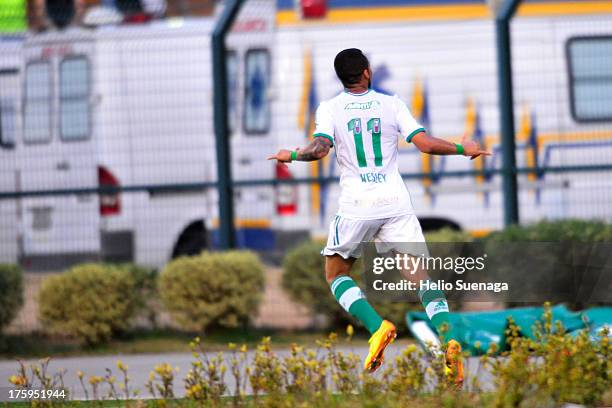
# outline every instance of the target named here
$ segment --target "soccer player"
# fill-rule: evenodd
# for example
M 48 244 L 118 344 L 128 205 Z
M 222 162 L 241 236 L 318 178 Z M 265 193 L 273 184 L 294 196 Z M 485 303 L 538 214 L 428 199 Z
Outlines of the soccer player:
M 345 88 L 342 93 L 320 104 L 315 114 L 315 131 L 312 142 L 308 146 L 292 151 L 282 149 L 268 159 L 284 162 L 321 160 L 334 146 L 341 175 L 340 179 L 341 193 L 338 212 L 330 226 L 327 243 L 322 253 L 326 257 L 325 272 L 333 294 L 342 307 L 361 322 L 371 334 L 369 352 L 363 368 L 373 373 L 382 363 L 386 346 L 396 338 L 396 328 L 391 322 L 382 319 L 368 302 L 349 274 L 352 265 L 361 254 L 360 243 L 373 240 L 384 243 L 425 243 L 420 225 L 414 213 L 409 193 L 398 170 L 398 137 L 403 137 L 407 142 L 413 143 L 422 153 L 440 155 L 464 155 L 473 158 L 490 153 L 481 149 L 478 143 L 464 139 L 459 145 L 428 135 L 425 130 L 412 116 L 405 103 L 397 97 L 379 93 L 371 89 L 372 72 L 368 60 L 360 50 L 352 48 L 341 51 L 334 60 L 335 72 Z M 439 290 L 419 291 L 419 297 L 434 327 L 445 337 L 447 374 L 459 385 L 464 380 L 460 344 L 452 338 L 448 323 L 448 306 L 444 293 Z

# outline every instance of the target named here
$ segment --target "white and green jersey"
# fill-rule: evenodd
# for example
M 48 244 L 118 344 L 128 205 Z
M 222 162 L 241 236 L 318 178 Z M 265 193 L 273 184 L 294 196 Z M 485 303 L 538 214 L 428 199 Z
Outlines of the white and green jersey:
M 317 109 L 315 121 L 316 125 L 314 136 L 321 136 L 330 139 L 335 147 L 337 160 L 340 171 L 341 192 L 338 215 L 348 218 L 361 219 L 379 219 L 414 213 L 409 193 L 400 175 L 397 164 L 398 146 L 398 137 L 404 137 L 409 143 L 412 137 L 425 129 L 413 117 L 405 103 L 396 96 L 390 96 L 370 90 L 361 94 L 355 94 L 344 92 L 329 100 L 322 102 Z

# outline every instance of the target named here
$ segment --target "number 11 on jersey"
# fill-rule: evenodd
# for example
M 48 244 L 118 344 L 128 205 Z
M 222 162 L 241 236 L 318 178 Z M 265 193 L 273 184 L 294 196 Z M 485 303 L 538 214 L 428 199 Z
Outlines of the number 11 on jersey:
M 382 149 L 381 142 L 381 123 L 380 118 L 372 118 L 367 121 L 367 130 L 371 133 L 374 156 L 375 166 L 379 167 L 383 165 Z M 367 167 L 367 163 L 365 155 L 361 122 L 361 118 L 353 118 L 348 123 L 348 130 L 353 132 L 356 149 L 356 154 L 359 167 Z

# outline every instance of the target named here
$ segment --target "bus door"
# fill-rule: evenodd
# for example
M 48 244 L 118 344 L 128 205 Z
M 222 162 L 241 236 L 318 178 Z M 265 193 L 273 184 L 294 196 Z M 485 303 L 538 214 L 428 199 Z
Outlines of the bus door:
M 249 2 L 241 12 L 228 38 L 228 46 L 231 50 L 228 55 L 229 109 L 231 135 L 232 173 L 234 180 L 242 181 L 266 179 L 271 181 L 275 176 L 274 164 L 265 160 L 275 145 L 272 138 L 272 127 L 271 94 L 273 54 L 274 2 L 263 0 L 253 2 Z M 235 203 L 239 245 L 260 250 L 272 249 L 275 243 L 272 228 L 272 220 L 275 213 L 275 190 L 271 185 L 239 187 L 235 189 Z
M 18 65 L 9 67 L 0 67 L 0 192 L 10 193 L 19 191 L 19 180 L 16 161 L 16 147 L 19 124 L 20 78 Z M 18 226 L 17 219 L 17 198 L 2 198 L 0 202 L 0 263 L 15 263 L 17 259 Z
M 97 186 L 98 172 L 94 139 L 95 123 L 92 113 L 92 89 L 93 67 L 91 57 L 93 47 L 91 42 L 59 41 L 31 45 L 25 48 L 24 87 L 24 120 L 23 149 L 19 156 L 23 191 L 55 191 L 60 194 L 27 197 L 22 204 L 23 235 L 23 264 L 33 269 L 51 269 L 62 268 L 71 264 L 98 258 L 100 246 L 99 229 L 99 201 L 96 194 L 78 190 Z

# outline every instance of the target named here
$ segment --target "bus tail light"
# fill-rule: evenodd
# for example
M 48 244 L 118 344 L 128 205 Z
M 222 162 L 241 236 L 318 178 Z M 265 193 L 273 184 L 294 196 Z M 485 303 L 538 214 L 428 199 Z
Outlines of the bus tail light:
M 100 193 L 100 215 L 104 217 L 108 216 L 119 215 L 121 211 L 120 192 L 114 192 L 110 193 Z M 98 183 L 100 188 L 111 187 L 120 187 L 120 184 L 116 176 L 103 166 L 98 166 Z
M 297 212 L 297 185 L 282 183 L 278 185 L 276 193 L 276 200 L 277 214 L 282 216 L 295 215 Z M 276 176 L 277 180 L 286 180 L 293 179 L 293 177 L 287 166 L 281 163 L 276 163 Z
M 303 18 L 308 19 L 324 18 L 326 14 L 327 10 L 327 0 L 301 0 L 300 4 L 301 6 L 301 14 Z

